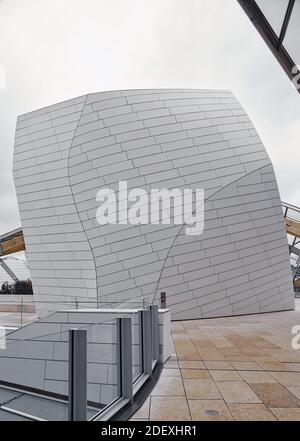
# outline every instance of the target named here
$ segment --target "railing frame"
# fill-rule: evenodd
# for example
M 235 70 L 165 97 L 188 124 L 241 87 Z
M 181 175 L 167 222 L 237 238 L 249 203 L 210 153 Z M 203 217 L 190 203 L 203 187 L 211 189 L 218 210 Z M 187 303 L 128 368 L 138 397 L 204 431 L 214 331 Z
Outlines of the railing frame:
M 152 305 L 147 309 L 138 311 L 140 331 L 140 340 L 141 360 L 142 368 L 137 387 L 133 380 L 133 359 L 132 350 L 133 346 L 132 329 L 132 321 L 131 317 L 120 317 L 116 319 L 117 323 L 117 356 L 118 390 L 118 398 L 97 414 L 90 420 L 107 420 L 111 418 L 127 404 L 133 402 L 134 395 L 137 391 L 152 374 L 154 366 L 159 360 L 159 325 L 158 306 Z M 86 420 L 87 410 L 87 329 L 69 329 L 69 420 L 76 421 Z
M 130 317 L 122 317 L 117 319 L 118 340 L 117 344 L 118 348 L 118 360 L 117 364 L 118 368 L 118 396 L 121 398 L 129 399 L 131 402 L 133 398 L 133 379 L 132 368 L 133 364 L 132 353 L 132 321 Z
M 70 421 L 86 421 L 87 417 L 87 330 L 83 329 L 70 329 L 69 332 L 69 398 L 68 417 Z
M 159 359 L 159 323 L 158 306 L 156 305 L 151 305 L 149 309 L 150 309 L 151 317 L 151 321 L 152 341 L 152 357 L 153 361 L 158 361 Z
M 152 373 L 152 330 L 151 313 L 150 309 L 147 310 L 143 310 L 139 311 L 140 316 L 141 332 L 141 339 L 140 339 L 142 346 L 142 373 L 151 377 Z

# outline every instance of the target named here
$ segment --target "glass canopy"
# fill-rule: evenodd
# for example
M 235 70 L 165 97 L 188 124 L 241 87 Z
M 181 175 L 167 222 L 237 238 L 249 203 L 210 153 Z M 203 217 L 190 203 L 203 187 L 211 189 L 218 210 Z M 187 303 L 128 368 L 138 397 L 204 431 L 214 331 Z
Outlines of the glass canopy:
M 297 90 L 300 92 L 300 84 L 299 80 L 300 66 L 300 0 L 237 0 L 240 4 L 279 62 L 289 77 L 293 82 Z
M 277 35 L 279 37 L 289 2 L 289 0 L 255 0 L 258 6 Z
M 300 64 L 300 46 L 299 42 L 300 32 L 300 0 L 256 0 L 256 3 L 259 8 L 277 36 L 279 45 L 283 45 L 286 50 L 296 66 Z

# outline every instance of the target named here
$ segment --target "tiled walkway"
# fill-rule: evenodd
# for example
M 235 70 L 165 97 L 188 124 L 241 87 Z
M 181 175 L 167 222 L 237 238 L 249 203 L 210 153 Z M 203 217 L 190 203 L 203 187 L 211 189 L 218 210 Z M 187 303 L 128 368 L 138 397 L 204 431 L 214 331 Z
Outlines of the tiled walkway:
M 294 325 L 300 325 L 300 311 L 292 311 L 268 314 L 203 320 L 172 322 L 172 336 L 175 352 L 165 365 L 160 378 L 151 395 L 133 417 L 133 420 L 289 420 L 300 420 L 300 350 L 294 350 L 291 345 L 292 335 L 291 330 Z

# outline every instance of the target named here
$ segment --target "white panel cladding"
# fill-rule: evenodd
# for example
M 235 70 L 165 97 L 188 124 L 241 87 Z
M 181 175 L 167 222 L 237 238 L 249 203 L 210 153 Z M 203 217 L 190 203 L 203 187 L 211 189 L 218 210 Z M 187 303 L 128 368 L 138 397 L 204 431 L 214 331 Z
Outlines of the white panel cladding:
M 286 264 L 288 260 L 288 252 L 280 202 L 278 192 L 274 194 L 267 190 L 261 179 L 270 168 L 266 166 L 259 170 L 239 179 L 216 193 L 210 199 L 205 212 L 207 218 L 200 242 L 196 237 L 185 236 L 184 232 L 180 232 L 174 242 L 166 260 L 167 271 L 164 267 L 160 275 L 157 293 L 164 290 L 168 293 L 168 302 L 173 314 L 173 319 L 205 317 L 223 316 L 226 307 L 226 315 L 261 312 L 270 310 L 274 304 L 281 305 L 278 309 L 287 309 L 294 306 L 292 294 L 286 296 L 290 291 L 290 274 Z M 168 264 L 176 267 L 178 278 L 169 277 Z M 277 259 L 272 258 L 269 249 L 273 250 L 279 248 Z M 216 215 L 209 215 L 216 210 Z
M 60 301 L 74 301 L 74 298 L 96 300 L 95 263 L 86 236 L 83 226 L 78 215 L 69 181 L 69 171 L 68 166 L 70 146 L 81 115 L 86 97 L 80 97 L 18 117 L 14 157 L 14 177 L 27 253 L 38 311 L 56 310 Z M 22 136 L 19 136 L 19 128 L 21 124 Z
M 24 230 L 29 260 L 34 263 L 33 278 L 35 293 L 43 300 L 63 298 L 96 299 L 96 289 L 98 302 L 123 302 L 129 300 L 140 301 L 144 298 L 158 301 L 160 291 L 166 291 L 173 318 L 196 318 L 293 308 L 293 296 L 285 234 L 278 191 L 273 169 L 265 149 L 244 110 L 229 91 L 199 90 L 155 90 L 105 91 L 88 95 L 21 118 L 22 136 L 16 138 L 14 172 L 22 222 L 26 223 Z M 96 194 L 99 189 L 107 186 L 117 191 L 119 180 L 127 180 L 128 188 L 141 187 L 148 192 L 153 188 L 205 188 L 205 231 L 200 237 L 185 236 L 181 225 L 97 225 L 95 215 L 98 204 Z M 256 253 L 261 257 L 254 269 L 246 259 Z M 272 260 L 268 253 L 279 246 L 281 259 Z M 29 129 L 33 125 L 39 134 L 33 141 Z M 51 129 L 66 127 L 65 131 L 53 135 Z M 65 157 L 50 156 L 59 154 L 63 150 Z M 40 172 L 41 160 L 46 168 Z M 40 269 L 37 262 L 44 262 Z

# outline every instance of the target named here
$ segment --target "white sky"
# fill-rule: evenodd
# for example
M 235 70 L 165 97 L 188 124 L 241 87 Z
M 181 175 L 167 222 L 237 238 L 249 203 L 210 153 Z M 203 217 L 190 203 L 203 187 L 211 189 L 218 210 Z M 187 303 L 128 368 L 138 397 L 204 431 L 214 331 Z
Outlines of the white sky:
M 300 133 L 300 97 L 236 0 L 25 0 L 0 0 L 0 234 L 20 225 L 12 175 L 12 162 L 15 124 L 17 115 L 87 93 L 113 89 L 166 87 L 185 88 L 215 88 L 230 89 L 245 108 L 264 142 L 275 168 L 282 199 L 300 206 L 300 184 L 299 175 L 300 153 L 299 145 Z

